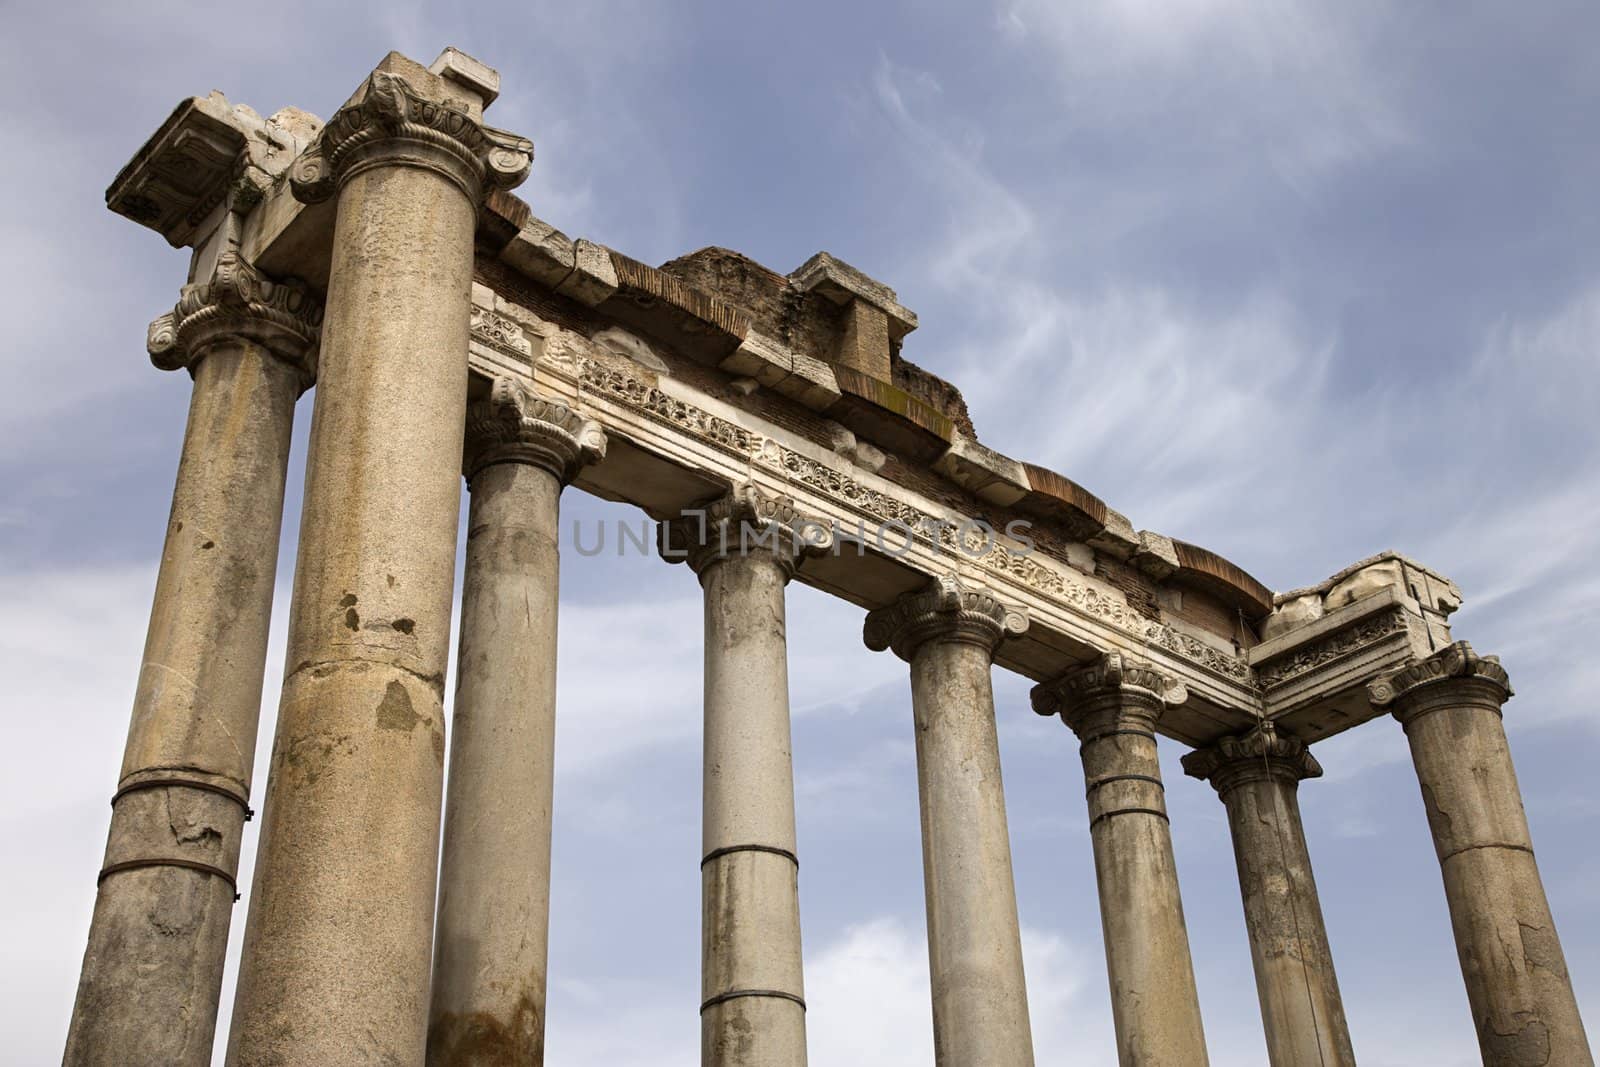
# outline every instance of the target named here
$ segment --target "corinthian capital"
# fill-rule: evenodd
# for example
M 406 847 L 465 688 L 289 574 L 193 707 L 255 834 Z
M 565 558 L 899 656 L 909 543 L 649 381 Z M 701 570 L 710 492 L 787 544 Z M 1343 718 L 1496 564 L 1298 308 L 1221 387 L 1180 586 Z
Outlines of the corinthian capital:
M 1291 783 L 1323 775 L 1322 768 L 1304 744 L 1295 738 L 1279 733 L 1270 719 L 1239 735 L 1225 738 L 1208 747 L 1185 754 L 1180 761 L 1188 776 L 1210 781 L 1221 795 L 1244 783 L 1274 779 Z
M 1181 682 L 1160 672 L 1150 665 L 1128 661 L 1119 651 L 1103 654 L 1096 662 L 1071 670 L 1055 679 L 1036 685 L 1031 692 L 1031 703 L 1036 713 L 1046 716 L 1059 715 L 1065 724 L 1081 737 L 1101 730 L 1094 724 L 1104 719 L 1107 728 L 1118 727 L 1123 718 L 1139 719 L 1145 729 L 1150 729 L 1167 707 L 1183 703 L 1187 698 L 1187 690 Z
M 992 652 L 1003 638 L 1026 633 L 1028 622 L 1026 614 L 1001 602 L 994 594 L 980 586 L 965 583 L 953 575 L 934 577 L 922 591 L 905 595 L 893 604 L 870 612 L 866 617 L 863 636 L 867 647 L 875 652 L 890 648 L 900 658 L 910 661 L 917 648 L 931 639 L 959 640 L 981 645 Z
M 697 508 L 686 509 L 680 517 L 661 523 L 658 528 L 658 549 L 667 562 L 686 562 L 698 576 L 712 564 L 728 558 L 759 553 L 768 554 L 783 568 L 786 578 L 792 577 L 804 556 L 825 552 L 832 542 L 831 532 L 825 525 L 803 515 L 792 498 L 769 493 L 749 482 L 736 486 L 726 494 Z
M 315 142 L 296 159 L 290 170 L 291 188 L 298 199 L 311 204 L 331 197 L 341 182 L 369 167 L 399 165 L 429 169 L 453 181 L 474 202 L 491 188 L 509 189 L 521 183 L 531 167 L 533 144 L 528 139 L 483 125 L 456 98 L 422 88 L 417 82 L 428 76 L 424 71 L 417 80 L 383 69 L 373 71 L 354 101 L 335 113 Z
M 274 282 L 229 248 L 220 255 L 210 279 L 184 286 L 174 310 L 152 321 L 147 334 L 147 348 L 153 363 L 162 370 L 190 369 L 219 341 L 235 338 L 256 343 L 300 370 L 306 388 L 314 380 L 323 311 L 321 303 L 304 283 L 295 279 Z
M 1368 684 L 1368 696 L 1372 704 L 1381 708 L 1392 707 L 1393 713 L 1404 723 L 1422 712 L 1442 705 L 1465 703 L 1490 704 L 1496 709 L 1513 694 L 1507 674 L 1496 656 L 1478 656 L 1467 641 L 1457 641 L 1428 657 Z
M 534 395 L 514 379 L 500 378 L 495 380 L 489 396 L 468 406 L 463 469 L 469 483 L 477 472 L 492 464 L 509 462 L 534 465 L 550 472 L 566 485 L 582 467 L 601 460 L 606 452 L 606 436 L 598 424 L 561 403 Z

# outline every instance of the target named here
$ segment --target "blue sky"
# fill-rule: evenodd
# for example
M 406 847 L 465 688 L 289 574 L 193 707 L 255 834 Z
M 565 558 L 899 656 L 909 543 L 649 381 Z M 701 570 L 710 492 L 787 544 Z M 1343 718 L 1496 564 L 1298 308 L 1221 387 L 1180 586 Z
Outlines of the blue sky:
M 13 873 L 0 888 L 9 966 L 0 971 L 0 1020 L 16 1063 L 59 1057 L 91 905 L 187 405 L 187 379 L 151 369 L 143 352 L 144 325 L 173 304 L 186 257 L 103 208 L 102 189 L 179 98 L 218 89 L 266 114 L 290 103 L 326 117 L 389 48 L 426 60 L 451 43 L 500 68 L 505 86 L 490 120 L 535 139 L 538 157 L 522 194 L 540 217 L 652 263 L 718 243 L 786 272 L 823 248 L 890 284 L 922 319 L 905 355 L 962 386 L 986 444 L 1068 473 L 1146 527 L 1217 549 L 1277 589 L 1308 584 L 1380 548 L 1402 549 L 1456 579 L 1467 596 L 1455 632 L 1503 658 L 1518 692 L 1505 716 L 1547 885 L 1585 1014 L 1600 1019 L 1594 704 L 1600 381 L 1600 151 L 1595 150 L 1600 12 L 1581 3 L 1334 4 L 1226 0 L 833 5 L 485 2 L 468 5 L 10 5 L 0 49 L 11 160 L 3 175 L 5 382 L 0 408 L 0 654 L 11 710 L 0 770 L 0 822 Z M 689 572 L 637 555 L 587 557 L 564 554 L 549 1043 L 550 1063 L 586 1067 L 697 1062 L 699 593 Z M 789 635 L 812 1062 L 893 1066 L 931 1063 L 909 695 L 902 663 L 861 646 L 859 610 L 794 586 Z M 1368 1066 L 1478 1062 L 1437 869 L 1400 728 L 1385 718 L 1317 747 L 1328 776 L 1302 786 L 1301 802 L 1358 1057 Z M 1076 742 L 1027 708 L 1025 680 L 997 671 L 998 714 L 1039 1062 L 1111 1063 L 1115 1058 Z M 1173 743 L 1163 751 L 1178 860 L 1213 1064 L 1266 1062 L 1224 812 L 1208 786 L 1183 777 Z M 285 528 L 296 530 L 309 402 L 301 404 Z M 268 679 L 279 678 L 292 552 L 285 548 Z M 570 492 L 568 522 L 639 516 Z M 268 682 L 256 790 L 263 788 L 277 683 Z

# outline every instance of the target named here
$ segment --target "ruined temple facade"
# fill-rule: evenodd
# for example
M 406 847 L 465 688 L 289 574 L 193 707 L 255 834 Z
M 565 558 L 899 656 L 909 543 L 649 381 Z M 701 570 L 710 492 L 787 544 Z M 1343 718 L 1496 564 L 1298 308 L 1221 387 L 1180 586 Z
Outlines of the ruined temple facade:
M 1314 743 L 1350 728 L 1403 729 L 1409 740 L 1485 1064 L 1593 1063 L 1537 868 L 1501 718 L 1508 673 L 1449 632 L 1461 591 L 1433 568 L 1388 551 L 1311 586 L 1277 595 L 1215 552 L 1146 530 L 1064 475 L 984 446 L 956 388 L 905 358 L 917 319 L 885 285 L 821 251 L 787 274 L 715 247 L 653 267 L 540 220 L 511 192 L 531 167 L 532 142 L 484 123 L 499 75 L 451 48 L 428 66 L 391 53 L 326 123 L 293 107 L 265 118 L 216 94 L 183 102 L 110 185 L 108 206 L 192 253 L 187 281 L 146 339 L 157 367 L 188 371 L 194 390 L 133 715 L 65 1059 L 70 1064 L 210 1062 L 241 840 L 258 802 L 260 841 L 228 1048 L 229 1064 L 540 1064 L 543 1060 L 560 496 L 567 486 L 637 506 L 660 523 L 660 555 L 696 576 L 705 596 L 702 1062 L 793 1067 L 807 1058 L 784 619 L 786 585 L 802 581 L 861 607 L 866 646 L 906 661 L 915 722 L 935 1040 L 940 1065 L 1033 1063 L 991 679 L 995 665 L 1035 680 L 1033 707 L 1079 737 L 1119 1055 L 1123 1065 L 1194 1067 L 1207 1059 L 1156 746 L 1182 745 L 1184 770 L 1215 785 L 1232 829 L 1270 1061 L 1276 1067 L 1354 1063 L 1298 807 L 1298 783 L 1320 775 Z M 251 780 L 291 429 L 301 395 L 316 385 L 279 719 L 263 798 Z M 454 718 L 447 747 L 444 708 L 462 477 L 470 498 Z

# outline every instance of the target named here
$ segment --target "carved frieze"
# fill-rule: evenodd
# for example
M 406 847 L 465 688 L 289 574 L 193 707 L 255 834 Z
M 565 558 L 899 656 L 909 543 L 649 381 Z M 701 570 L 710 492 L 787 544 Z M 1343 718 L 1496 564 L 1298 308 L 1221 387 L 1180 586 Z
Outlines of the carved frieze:
M 533 346 L 522 326 L 512 318 L 474 304 L 471 310 L 470 331 L 473 338 L 490 347 L 514 356 L 523 361 L 532 363 Z
M 1331 662 L 1355 653 L 1392 634 L 1405 631 L 1407 627 L 1404 609 L 1397 607 L 1329 635 L 1321 640 L 1260 666 L 1257 676 L 1259 684 L 1269 689 Z
M 1164 623 L 1153 621 L 1129 607 L 1125 602 L 994 538 L 988 542 L 988 550 L 978 556 L 963 550 L 961 526 L 871 486 L 851 474 L 673 396 L 619 364 L 591 357 L 582 338 L 558 329 L 545 338 L 539 364 L 573 376 L 582 391 L 594 393 L 667 424 L 674 429 L 826 497 L 878 524 L 893 524 L 889 536 L 904 535 L 958 558 L 965 569 L 974 566 L 1017 582 L 1084 615 L 1122 631 L 1133 643 L 1160 649 L 1238 684 L 1252 681 L 1248 662 Z

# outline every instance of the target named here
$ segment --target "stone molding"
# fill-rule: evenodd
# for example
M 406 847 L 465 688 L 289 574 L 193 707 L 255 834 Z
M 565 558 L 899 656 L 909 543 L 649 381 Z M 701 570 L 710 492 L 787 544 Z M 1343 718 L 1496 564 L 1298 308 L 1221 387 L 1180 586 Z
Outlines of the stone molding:
M 1056 715 L 1085 742 L 1110 730 L 1123 728 L 1125 720 L 1136 720 L 1150 731 L 1166 708 L 1186 702 L 1189 693 L 1183 683 L 1147 664 L 1129 661 L 1120 652 L 1108 652 L 1092 663 L 1035 686 L 1029 695 L 1035 712 L 1045 716 Z
M 488 308 L 473 304 L 470 315 L 469 332 L 474 340 L 512 356 L 531 365 L 533 357 L 533 346 L 522 325 L 513 319 Z
M 1320 777 L 1324 771 L 1303 742 L 1278 732 L 1272 722 L 1265 721 L 1245 733 L 1223 739 L 1210 746 L 1185 754 L 1180 760 L 1186 775 L 1211 782 L 1220 795 L 1225 795 L 1241 785 L 1274 779 L 1294 786 L 1302 779 Z
M 291 161 L 322 127 L 319 119 L 297 108 L 283 108 L 265 120 L 248 106 L 232 104 L 219 92 L 185 100 L 122 170 L 106 192 L 107 208 L 161 233 L 174 247 L 199 246 L 213 230 L 217 210 L 225 204 L 241 214 L 261 202 Z
M 658 551 L 668 563 L 686 562 L 698 577 L 716 562 L 761 553 L 769 554 L 784 571 L 785 582 L 792 578 L 804 557 L 826 551 L 832 544 L 832 532 L 823 524 L 801 514 L 793 498 L 766 493 L 749 481 L 733 488 L 729 492 L 658 526 Z
M 979 645 L 991 653 L 1004 638 L 1022 635 L 1028 628 L 1027 614 L 1003 603 L 986 588 L 965 582 L 953 575 L 936 576 L 922 591 L 906 594 L 889 606 L 869 612 L 864 623 L 864 642 L 873 652 L 889 649 L 908 663 L 919 647 L 930 640 L 958 641 Z
M 1457 641 L 1432 655 L 1400 670 L 1370 682 L 1367 694 L 1372 704 L 1380 708 L 1389 708 L 1403 726 L 1422 714 L 1442 707 L 1468 705 L 1489 706 L 1498 713 L 1503 702 L 1514 694 L 1507 674 L 1496 656 L 1478 656 L 1467 641 Z
M 919 541 L 936 540 L 940 550 L 952 557 L 960 555 L 957 527 L 908 502 L 880 490 L 848 472 L 822 462 L 666 393 L 662 388 L 625 369 L 582 356 L 559 335 L 547 340 L 541 363 L 573 377 L 581 387 L 751 463 L 765 467 L 875 521 L 904 524 Z M 968 561 L 1130 635 L 1133 640 L 1153 645 L 1237 684 L 1250 683 L 1252 675 L 1245 657 L 1227 653 L 1195 637 L 1139 614 L 1122 599 L 1068 575 L 1066 566 L 1051 567 L 1026 554 L 996 543 L 990 553 Z
M 220 255 L 210 280 L 183 286 L 174 310 L 155 319 L 147 330 L 147 349 L 154 365 L 162 370 L 188 369 L 192 374 L 198 361 L 218 342 L 233 337 L 258 344 L 296 368 L 302 377 L 302 389 L 310 387 L 315 378 L 323 310 L 322 303 L 301 280 L 273 281 L 229 248 Z
M 605 458 L 606 438 L 600 425 L 561 403 L 534 395 L 517 381 L 505 377 L 495 379 L 489 396 L 468 406 L 467 412 L 463 472 L 469 483 L 480 470 L 497 463 L 520 463 L 540 467 L 553 475 L 565 486 L 582 467 Z
M 1263 689 L 1269 689 L 1308 673 L 1324 665 L 1358 653 L 1389 636 L 1407 631 L 1406 613 L 1402 607 L 1394 607 L 1300 647 L 1280 657 L 1263 663 L 1257 669 L 1257 680 Z
M 532 164 L 533 142 L 479 123 L 454 102 L 431 98 L 400 74 L 379 70 L 372 73 L 356 101 L 339 110 L 326 125 L 318 138 L 290 167 L 290 186 L 297 200 L 312 204 L 331 198 L 340 184 L 371 167 L 410 166 L 434 171 L 454 182 L 474 204 L 491 188 L 510 189 L 523 182 Z

